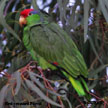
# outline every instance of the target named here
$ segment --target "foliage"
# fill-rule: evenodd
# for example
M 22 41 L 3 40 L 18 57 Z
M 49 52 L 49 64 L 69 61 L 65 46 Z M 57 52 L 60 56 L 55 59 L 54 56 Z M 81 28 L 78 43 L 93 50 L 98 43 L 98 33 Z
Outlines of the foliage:
M 54 71 L 50 70 L 46 70 L 42 71 L 37 65 L 37 62 L 32 61 L 32 59 L 29 53 L 25 48 L 22 42 L 22 28 L 20 28 L 18 20 L 19 20 L 19 15 L 20 11 L 26 8 L 30 8 L 31 4 L 36 10 L 40 7 L 37 2 L 40 0 L 29 0 L 0 0 L 0 58 L 0 70 L 1 74 L 0 83 L 0 108 L 7 108 L 3 102 L 35 102 L 37 108 L 51 108 L 51 107 L 55 108 L 59 107 L 74 108 L 85 108 L 90 105 L 93 108 L 108 108 L 108 85 L 106 81 L 108 77 L 106 71 L 108 64 L 108 35 L 107 37 L 108 31 L 108 0 L 84 0 L 84 4 L 82 0 L 76 0 L 72 2 L 68 0 L 53 0 L 49 3 L 46 2 L 49 0 L 43 0 L 42 5 L 42 10 L 45 10 L 49 8 L 49 13 L 52 17 L 55 22 L 61 25 L 62 23 L 62 27 L 69 35 L 74 41 L 84 57 L 89 70 L 89 74 L 87 83 L 90 90 L 94 91 L 93 93 L 89 93 L 91 97 L 95 99 L 94 101 L 86 102 L 84 97 L 78 97 L 76 93 L 71 86 L 64 76 L 58 72 L 59 70 Z M 36 106 L 20 106 L 18 105 L 13 107 L 20 108 L 25 107 L 29 108 L 33 108 Z M 11 104 L 8 108 L 9 108 L 13 108 Z

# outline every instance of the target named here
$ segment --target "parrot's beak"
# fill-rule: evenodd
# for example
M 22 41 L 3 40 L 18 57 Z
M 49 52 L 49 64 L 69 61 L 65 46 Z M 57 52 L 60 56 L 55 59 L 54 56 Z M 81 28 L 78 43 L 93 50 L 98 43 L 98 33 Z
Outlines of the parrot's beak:
M 21 27 L 27 23 L 26 18 L 25 18 L 22 16 L 20 16 L 19 21 L 19 23 Z

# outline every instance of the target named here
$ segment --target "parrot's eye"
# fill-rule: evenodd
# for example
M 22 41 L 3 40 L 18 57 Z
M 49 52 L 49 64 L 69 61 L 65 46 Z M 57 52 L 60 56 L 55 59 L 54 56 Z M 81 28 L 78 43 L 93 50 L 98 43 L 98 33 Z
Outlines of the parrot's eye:
M 33 15 L 32 13 L 29 13 L 28 16 Z

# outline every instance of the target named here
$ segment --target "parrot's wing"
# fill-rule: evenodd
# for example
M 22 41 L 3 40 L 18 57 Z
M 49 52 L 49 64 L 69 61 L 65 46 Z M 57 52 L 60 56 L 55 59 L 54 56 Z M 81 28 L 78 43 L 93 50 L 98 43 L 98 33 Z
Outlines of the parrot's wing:
M 62 30 L 58 25 L 54 23 L 49 23 L 51 24 L 44 24 L 46 25 L 40 24 L 36 25 L 30 28 L 29 35 L 30 41 L 33 48 L 37 53 L 47 61 L 52 62 L 57 61 L 60 66 L 65 69 L 68 73 L 74 77 L 77 77 L 78 75 L 82 75 L 86 77 L 87 77 L 88 74 L 86 65 L 85 64 L 84 60 L 82 56 L 78 50 L 76 46 L 69 36 L 68 37 L 67 33 Z

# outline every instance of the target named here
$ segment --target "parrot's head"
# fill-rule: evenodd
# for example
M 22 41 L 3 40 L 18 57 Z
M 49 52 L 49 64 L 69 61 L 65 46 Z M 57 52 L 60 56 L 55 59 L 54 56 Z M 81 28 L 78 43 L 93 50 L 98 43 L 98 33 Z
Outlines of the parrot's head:
M 19 18 L 19 23 L 21 27 L 24 25 L 26 25 L 27 23 L 35 19 L 37 19 L 39 15 L 38 14 L 39 12 L 34 10 L 34 9 L 26 9 L 20 12 L 20 18 Z M 36 15 L 37 15 L 37 16 Z M 28 18 L 29 18 L 29 19 Z M 27 20 L 28 19 L 28 20 Z

